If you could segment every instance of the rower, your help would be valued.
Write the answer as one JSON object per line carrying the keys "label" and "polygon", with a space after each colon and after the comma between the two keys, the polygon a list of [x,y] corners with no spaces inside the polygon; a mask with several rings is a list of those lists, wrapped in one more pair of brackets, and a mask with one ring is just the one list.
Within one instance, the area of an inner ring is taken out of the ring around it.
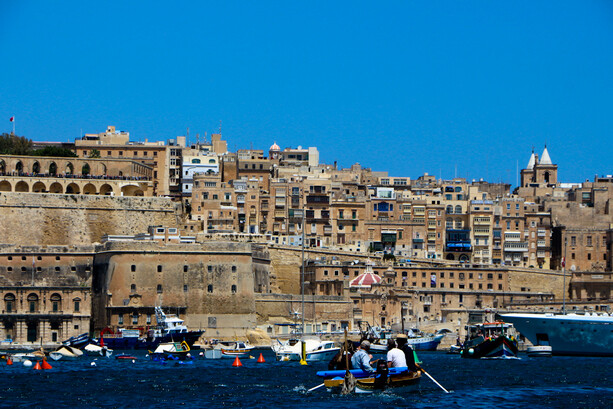
{"label": "rower", "polygon": [[396,338],[397,343],[400,350],[404,353],[406,361],[407,366],[410,371],[417,371],[418,369],[415,362],[415,358],[413,349],[409,343],[408,345],[408,338],[406,334],[399,334]]}
{"label": "rower", "polygon": [[397,348],[397,344],[393,339],[389,339],[388,342],[387,363],[388,367],[406,367],[407,365],[406,359],[404,354],[401,350]]}

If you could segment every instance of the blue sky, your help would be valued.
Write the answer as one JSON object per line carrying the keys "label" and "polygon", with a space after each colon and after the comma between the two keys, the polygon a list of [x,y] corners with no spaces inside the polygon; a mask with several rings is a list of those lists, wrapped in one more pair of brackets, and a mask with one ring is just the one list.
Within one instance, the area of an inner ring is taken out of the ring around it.
{"label": "blue sky", "polygon": [[108,124],[130,132],[134,140],[166,140],[190,131],[190,138],[219,130],[219,120],[230,150],[252,147],[266,150],[275,140],[281,147],[318,146],[322,161],[346,167],[356,162],[376,170],[387,170],[393,176],[417,177],[425,172],[446,178],[457,176],[516,183],[516,166],[526,166],[533,145],[539,155],[546,143],[562,181],[580,181],[613,172],[613,73],[613,1],[553,1],[497,2],[492,1],[288,2],[107,1],[103,2],[2,0],[0,4],[0,44],[3,56],[0,73],[0,132],[10,132],[9,116],[16,116],[16,133],[37,140],[73,140],[83,132],[102,132]]}

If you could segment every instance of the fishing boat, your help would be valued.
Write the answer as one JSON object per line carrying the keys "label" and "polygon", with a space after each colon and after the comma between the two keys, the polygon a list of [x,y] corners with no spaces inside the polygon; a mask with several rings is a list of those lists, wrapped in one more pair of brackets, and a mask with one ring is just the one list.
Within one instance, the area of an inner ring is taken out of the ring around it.
{"label": "fishing boat", "polygon": [[222,358],[229,358],[244,357],[248,355],[255,347],[250,345],[247,341],[233,341],[231,342],[221,341],[217,344],[216,349],[220,349]]}
{"label": "fishing boat", "polygon": [[291,339],[284,342],[277,340],[276,344],[272,344],[271,348],[275,353],[277,361],[301,361],[303,352],[303,344],[305,351],[307,362],[323,361],[328,361],[336,355],[340,349],[333,341],[322,341],[319,337],[313,336],[305,336],[299,339]]}
{"label": "fishing boat", "polygon": [[178,360],[188,359],[191,358],[189,345],[185,341],[181,342],[160,343],[157,347],[154,352],[150,353],[150,357],[154,360],[167,360],[171,359]]}
{"label": "fishing boat", "polygon": [[550,346],[553,355],[583,356],[613,356],[613,315],[605,313],[599,314],[589,312],[584,314],[570,313],[563,314],[545,313],[512,313],[500,315],[505,322],[511,322],[519,332],[535,345]]}
{"label": "fishing boat", "polygon": [[463,358],[502,358],[517,357],[518,352],[517,341],[513,335],[508,334],[509,330],[513,328],[513,325],[505,322],[493,322],[467,326],[466,328],[468,332],[467,338],[462,347],[460,354]]}
{"label": "fishing boat", "polygon": [[[407,367],[388,368],[383,371],[378,371],[374,374],[369,373],[358,369],[353,369],[349,371],[355,379],[355,393],[372,393],[392,389],[396,392],[404,393],[416,390],[419,384],[421,376],[421,371],[409,371]],[[334,370],[332,371],[321,371],[317,372],[317,376],[324,378],[324,385],[328,391],[333,392],[340,393],[346,380],[345,376],[348,371],[342,370]]]}
{"label": "fishing boat", "polygon": [[161,307],[155,306],[155,314],[157,323],[157,327],[147,330],[143,335],[139,329],[119,329],[118,333],[115,333],[109,328],[104,329],[101,333],[107,346],[112,349],[141,349],[154,350],[160,343],[186,342],[191,349],[194,344],[202,335],[206,331],[202,330],[189,330],[183,320],[174,315],[164,313]]}

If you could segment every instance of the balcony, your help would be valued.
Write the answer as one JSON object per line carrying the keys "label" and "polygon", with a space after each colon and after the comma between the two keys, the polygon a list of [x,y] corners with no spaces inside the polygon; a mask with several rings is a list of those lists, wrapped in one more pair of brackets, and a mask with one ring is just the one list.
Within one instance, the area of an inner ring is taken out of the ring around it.
{"label": "balcony", "polygon": [[324,235],[331,235],[332,233],[332,226],[327,225],[325,226],[324,227]]}
{"label": "balcony", "polygon": [[505,242],[504,245],[504,251],[507,252],[527,252],[528,250],[528,243],[522,242],[513,242],[509,243]]}
{"label": "balcony", "polygon": [[329,198],[328,196],[308,195],[306,199],[307,204],[313,204],[328,205],[329,203]]}

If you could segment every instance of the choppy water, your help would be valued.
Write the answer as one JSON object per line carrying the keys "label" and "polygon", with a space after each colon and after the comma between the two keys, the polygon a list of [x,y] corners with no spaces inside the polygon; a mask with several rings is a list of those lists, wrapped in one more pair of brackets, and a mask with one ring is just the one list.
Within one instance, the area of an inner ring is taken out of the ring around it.
{"label": "choppy water", "polygon": [[231,367],[232,359],[214,360],[197,359],[187,365],[163,364],[146,359],[143,353],[136,352],[139,359],[134,363],[115,359],[83,357],[74,361],[51,361],[52,370],[40,371],[24,367],[20,362],[8,367],[3,360],[0,365],[0,407],[71,408],[89,407],[112,408],[172,408],[176,407],[253,408],[362,408],[366,407],[455,408],[608,408],[613,406],[613,358],[529,358],[524,355],[519,360],[469,360],[439,352],[419,354],[424,368],[452,393],[446,394],[424,376],[418,392],[405,395],[386,393],[374,395],[333,396],[323,388],[307,394],[308,389],[321,383],[314,373],[327,368],[324,363],[301,366],[296,362],[276,362],[270,350],[262,350],[267,362],[259,365],[255,359],[243,359],[241,368]]}

